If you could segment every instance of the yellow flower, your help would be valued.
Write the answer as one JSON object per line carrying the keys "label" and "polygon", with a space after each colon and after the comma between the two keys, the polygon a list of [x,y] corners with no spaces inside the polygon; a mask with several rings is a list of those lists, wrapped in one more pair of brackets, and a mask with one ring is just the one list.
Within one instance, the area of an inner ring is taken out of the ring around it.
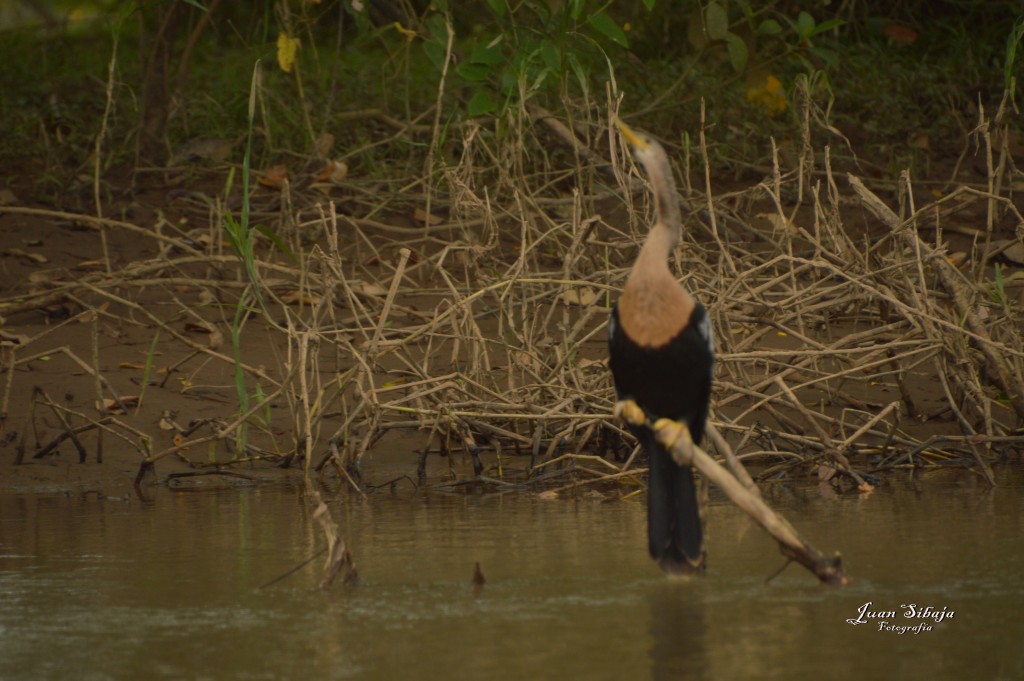
{"label": "yellow flower", "polygon": [[284,71],[290,73],[294,65],[297,51],[300,45],[300,41],[287,35],[283,32],[279,34],[277,41],[277,57],[280,68]]}
{"label": "yellow flower", "polygon": [[770,74],[759,84],[752,84],[748,86],[746,97],[748,101],[759,106],[770,116],[774,116],[786,111],[788,106],[783,85],[777,78]]}

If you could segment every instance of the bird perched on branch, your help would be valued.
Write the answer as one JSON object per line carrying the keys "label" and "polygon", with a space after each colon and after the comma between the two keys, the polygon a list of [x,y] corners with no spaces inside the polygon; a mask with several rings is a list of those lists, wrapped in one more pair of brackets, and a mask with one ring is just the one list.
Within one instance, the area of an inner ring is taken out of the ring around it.
{"label": "bird perched on branch", "polygon": [[[683,288],[669,269],[669,258],[681,238],[681,216],[679,202],[666,153],[660,144],[616,119],[615,124],[649,178],[653,190],[656,218],[609,320],[609,363],[619,401],[632,400],[642,409],[649,424],[666,417],[685,426],[692,441],[699,444],[704,432],[710,394],[714,351],[710,322],[704,307]],[[649,552],[665,572],[673,575],[703,571],[705,550],[699,503],[690,461],[673,459],[648,425],[634,423],[637,419],[630,419],[630,427],[649,457],[648,521]]]}

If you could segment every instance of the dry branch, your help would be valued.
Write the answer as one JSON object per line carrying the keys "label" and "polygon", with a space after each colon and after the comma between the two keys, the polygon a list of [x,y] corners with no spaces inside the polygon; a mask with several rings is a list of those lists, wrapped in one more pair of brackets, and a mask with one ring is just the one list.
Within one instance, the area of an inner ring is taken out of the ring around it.
{"label": "dry branch", "polygon": [[850,174],[848,178],[851,185],[866,207],[890,229],[897,233],[907,246],[915,252],[920,252],[928,264],[935,272],[943,289],[952,300],[961,319],[973,336],[971,340],[984,356],[987,371],[985,373],[1000,390],[1006,395],[1018,417],[1024,420],[1024,395],[1021,391],[1022,381],[1020,376],[1014,376],[1004,357],[998,352],[986,327],[979,317],[960,274],[945,257],[920,239],[916,231],[910,228],[854,175]]}
{"label": "dry branch", "polygon": [[[511,479],[535,489],[608,483],[636,486],[634,463],[595,465],[592,458],[633,444],[606,416],[614,396],[604,361],[604,322],[648,226],[629,198],[611,197],[602,174],[617,159],[614,150],[587,149],[585,139],[608,141],[594,111],[569,117],[534,107],[509,114],[521,116],[516,143],[499,142],[485,126],[471,129],[455,166],[434,147],[426,178],[417,162],[411,177],[353,179],[342,191],[297,189],[289,198],[267,190],[254,196],[253,214],[290,246],[300,262],[288,262],[261,236],[256,260],[270,309],[244,330],[247,343],[264,335],[289,347],[287,356],[242,367],[263,386],[272,386],[272,432],[293,434],[297,450],[327,452],[340,482],[359,481],[358,461],[384,432],[419,429],[427,451],[475,451],[482,468],[476,480]],[[982,388],[982,380],[1017,389],[1024,352],[1015,310],[992,314],[1006,325],[970,313],[986,295],[930,250],[873,195],[890,230],[864,244],[841,220],[850,197],[839,195],[826,150],[824,172],[804,147],[797,168],[770,167],[767,181],[716,196],[706,163],[695,173],[707,219],[689,231],[676,259],[679,278],[706,303],[720,342],[713,402],[717,428],[737,438],[735,457],[725,456],[734,474],[753,492],[737,460],[765,463],[759,474],[805,472],[825,457],[847,457],[861,471],[976,461],[985,471],[992,450],[1013,451],[1001,401]],[[229,198],[188,192],[173,200],[177,219],[147,226],[77,214],[3,207],[0,212],[80,224],[114,237],[151,241],[152,259],[126,263],[110,274],[51,270],[3,296],[0,311],[7,318],[59,301],[110,302],[102,321],[159,327],[161,343],[198,367],[231,368],[235,359],[182,332],[167,320],[185,316],[226,328],[221,312],[246,282],[236,256],[225,254],[221,226]],[[19,411],[23,377],[47,333],[66,328],[58,323],[27,342],[5,343],[2,409]],[[217,434],[145,454],[143,468],[170,454],[186,462],[183,448],[231,438],[240,415],[229,406],[211,422],[228,425]],[[992,192],[955,191],[917,214],[945,221],[964,199],[993,202]],[[437,132],[437,109],[433,125],[385,120],[400,135]],[[539,137],[572,147],[574,164],[536,144]],[[926,439],[948,417],[955,436]],[[913,417],[903,419],[889,392],[895,387]],[[95,383],[100,364],[72,357]],[[528,456],[546,472],[512,463],[508,454]],[[750,217],[759,210],[776,217],[767,230]],[[1006,389],[1019,416],[1023,398]],[[554,133],[540,135],[529,127],[532,120]],[[297,380],[293,366],[304,367],[306,382]],[[146,441],[164,442],[167,434],[157,432]],[[460,475],[449,456],[447,476]],[[701,136],[700,155],[714,141]],[[943,385],[931,388],[936,366]],[[1007,199],[1006,215],[1020,217]]]}
{"label": "dry branch", "polygon": [[[737,478],[714,460],[693,442],[685,425],[664,419],[655,424],[647,422],[639,406],[628,401],[628,406],[617,406],[615,411],[635,424],[652,428],[660,442],[669,449],[675,460],[688,460],[711,482],[720,488],[730,499],[768,532],[778,542],[783,555],[803,565],[823,582],[837,586],[844,586],[848,581],[843,569],[840,556],[827,557],[801,538],[784,517],[773,511],[762,499],[760,495],[748,488],[749,478]],[[737,461],[734,466],[742,466]]]}

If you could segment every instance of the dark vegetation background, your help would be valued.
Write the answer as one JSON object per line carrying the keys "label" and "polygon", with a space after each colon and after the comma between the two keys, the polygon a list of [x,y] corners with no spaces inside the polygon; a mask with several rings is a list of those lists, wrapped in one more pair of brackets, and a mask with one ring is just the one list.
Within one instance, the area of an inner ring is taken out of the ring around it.
{"label": "dark vegetation background", "polygon": [[[516,111],[531,102],[597,129],[613,78],[629,113],[666,139],[675,140],[699,126],[701,100],[705,101],[715,168],[735,172],[766,160],[764,139],[771,134],[782,141],[799,135],[801,109],[794,100],[804,92],[879,175],[893,176],[906,167],[918,175],[930,173],[932,160],[959,154],[982,106],[994,110],[1019,73],[1020,4],[1011,0],[960,0],[887,2],[750,0],[610,2],[575,0],[457,3],[392,0],[297,2],[54,2],[5,0],[0,79],[0,153],[6,162],[8,184],[58,203],[68,199],[93,150],[109,100],[101,170],[105,172],[169,163],[190,139],[213,137],[235,142],[244,134],[253,64],[262,62],[260,114],[256,124],[254,167],[265,167],[303,155],[315,156],[317,136],[328,131],[342,150],[375,145],[350,160],[371,172],[382,164],[421,162],[430,150],[418,140],[379,141],[399,124],[430,124],[435,114],[447,130],[475,119],[499,146],[520,123]],[[293,71],[283,72],[278,62],[278,37],[299,41]],[[440,90],[447,42],[446,16],[453,30],[450,63]],[[458,146],[449,142],[438,150],[455,158]],[[241,161],[237,145],[225,160]]]}

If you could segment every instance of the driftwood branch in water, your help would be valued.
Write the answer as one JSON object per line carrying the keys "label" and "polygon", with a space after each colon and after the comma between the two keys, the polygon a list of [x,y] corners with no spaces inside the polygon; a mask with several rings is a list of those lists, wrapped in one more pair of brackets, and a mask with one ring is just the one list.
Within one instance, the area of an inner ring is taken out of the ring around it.
{"label": "driftwood branch in water", "polygon": [[[616,405],[616,414],[634,425],[645,425],[651,428],[660,442],[666,447],[677,462],[691,464],[768,532],[779,544],[782,554],[806,567],[821,581],[836,586],[843,586],[848,583],[839,554],[831,557],[826,556],[802,539],[791,525],[764,502],[752,480],[744,473],[739,476],[745,478],[743,482],[714,460],[691,440],[685,424],[662,418],[653,425],[648,422],[642,410],[633,401],[625,400]],[[716,431],[712,431],[717,446],[729,447]],[[734,468],[742,465],[732,456],[728,456]]]}

